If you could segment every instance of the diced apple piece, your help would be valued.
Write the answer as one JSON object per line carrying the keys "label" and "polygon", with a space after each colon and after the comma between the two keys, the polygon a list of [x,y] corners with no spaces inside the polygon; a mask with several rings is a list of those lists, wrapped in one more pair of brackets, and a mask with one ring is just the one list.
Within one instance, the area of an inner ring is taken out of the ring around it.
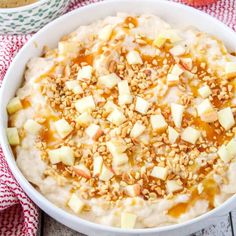
{"label": "diced apple piece", "polygon": [[123,166],[121,165],[127,164],[129,159],[128,158],[127,154],[125,153],[115,153],[117,154],[113,155],[112,164],[114,167]]}
{"label": "diced apple piece", "polygon": [[124,140],[120,139],[113,139],[109,141],[106,144],[106,145],[108,149],[112,155],[113,156],[117,154],[117,153],[119,154],[125,152],[127,148],[126,143],[125,144]]}
{"label": "diced apple piece", "polygon": [[180,62],[183,67],[187,70],[190,71],[192,69],[193,65],[192,59],[190,58],[180,58]]}
{"label": "diced apple piece", "polygon": [[171,112],[172,118],[176,127],[179,128],[181,127],[183,115],[184,110],[184,106],[179,104],[172,103],[171,106]]}
{"label": "diced apple piece", "polygon": [[141,189],[139,184],[132,184],[134,185],[129,185],[125,187],[125,191],[127,195],[131,197],[135,197],[140,195]]}
{"label": "diced apple piece", "polygon": [[114,173],[104,165],[103,165],[101,173],[99,177],[100,180],[105,181],[109,181],[114,175]]}
{"label": "diced apple piece", "polygon": [[154,41],[155,42],[153,42],[155,46],[159,47],[159,48],[163,46],[166,41],[168,40],[172,43],[174,43],[180,41],[181,39],[177,33],[175,31],[171,30],[166,30],[162,32],[161,32]]}
{"label": "diced apple piece", "polygon": [[97,140],[103,133],[103,132],[100,127],[100,126],[95,124],[91,124],[90,126],[86,128],[85,132],[88,136],[94,140]]}
{"label": "diced apple piece", "polygon": [[73,193],[69,201],[68,200],[68,205],[71,209],[73,211],[77,214],[80,213],[85,205],[75,193]]}
{"label": "diced apple piece", "polygon": [[118,98],[118,102],[120,106],[122,106],[126,104],[131,104],[133,100],[133,96],[128,94],[124,94],[126,95],[119,95]]}
{"label": "diced apple piece", "polygon": [[183,189],[183,186],[179,184],[176,180],[168,180],[166,183],[166,188],[169,194],[170,193],[171,193],[179,191]]}
{"label": "diced apple piece", "polygon": [[206,98],[210,96],[211,94],[211,90],[209,86],[207,85],[205,85],[200,88],[198,90],[199,95],[203,98]]}
{"label": "diced apple piece", "polygon": [[172,75],[181,76],[179,75],[183,74],[184,71],[179,65],[175,64],[172,69],[171,72]]}
{"label": "diced apple piece", "polygon": [[150,175],[155,178],[161,179],[162,180],[166,180],[168,173],[168,168],[164,167],[155,166],[152,170]]}
{"label": "diced apple piece", "polygon": [[37,135],[40,131],[42,127],[41,125],[32,119],[28,119],[25,123],[24,125],[24,129],[29,133],[35,135]]}
{"label": "diced apple piece", "polygon": [[90,179],[91,178],[91,174],[89,169],[83,164],[81,164],[73,166],[73,169],[77,175],[83,177],[87,179]]}
{"label": "diced apple piece", "polygon": [[56,149],[50,150],[48,152],[48,156],[51,164],[56,164],[62,161],[61,158],[62,160],[61,156],[62,156],[60,153],[60,148]]}
{"label": "diced apple piece", "polygon": [[168,127],[168,138],[170,143],[173,144],[175,143],[179,136],[179,133],[173,128],[169,126]]}
{"label": "diced apple piece", "polygon": [[90,81],[90,80],[92,76],[92,74],[93,68],[89,65],[85,66],[83,66],[79,71],[77,76],[77,80],[86,81]]}
{"label": "diced apple piece", "polygon": [[54,165],[58,163],[62,162],[61,157],[62,156],[57,154],[59,153],[55,152],[55,150],[52,150],[48,152],[50,163]]}
{"label": "diced apple piece", "polygon": [[122,124],[126,119],[126,118],[122,112],[118,110],[113,110],[115,111],[111,112],[107,118],[107,120],[114,124],[118,126]]}
{"label": "diced apple piece", "polygon": [[121,213],[121,228],[126,229],[133,229],[135,226],[136,221],[137,217],[136,215],[131,213],[130,213],[125,212]]}
{"label": "diced apple piece", "polygon": [[65,86],[66,84],[67,89],[73,91],[73,93],[77,94],[81,94],[83,93],[83,89],[82,88],[79,84],[77,80],[69,80],[71,81],[66,81]]}
{"label": "diced apple piece", "polygon": [[73,150],[69,147],[65,146],[63,146],[57,149],[49,150],[48,153],[49,159],[52,164],[57,164],[55,163],[61,162],[65,164],[66,165],[72,166],[74,163],[75,157],[74,159],[74,154]]}
{"label": "diced apple piece", "polygon": [[210,112],[214,111],[214,109],[209,99],[206,99],[202,101],[197,107],[197,111],[199,116],[201,116]]}
{"label": "diced apple piece", "polygon": [[153,131],[158,132],[162,132],[166,130],[168,126],[168,124],[166,122],[164,117],[162,116],[164,115],[159,114],[157,115],[151,115],[150,120],[152,127]]}
{"label": "diced apple piece", "polygon": [[235,138],[232,138],[231,141],[229,141],[227,145],[223,145],[219,148],[218,153],[219,157],[226,163],[230,162],[236,155],[236,142]]}
{"label": "diced apple piece", "polygon": [[226,146],[226,148],[228,152],[230,155],[230,156],[235,157],[236,155],[236,142],[235,138],[232,138],[228,143]]}
{"label": "diced apple piece", "polygon": [[179,76],[169,73],[167,76],[167,84],[171,86],[177,85],[179,82]]}
{"label": "diced apple piece", "polygon": [[180,56],[184,54],[185,54],[186,50],[184,46],[180,45],[177,45],[175,46],[169,50],[172,55],[175,56]]}
{"label": "diced apple piece", "polygon": [[119,101],[119,105],[122,106],[126,104],[128,104],[132,103],[133,99],[133,98],[130,94],[130,92],[129,85],[127,80],[123,80],[118,83],[119,97],[118,96]]}
{"label": "diced apple piece", "polygon": [[17,97],[15,97],[11,99],[8,104],[7,107],[8,114],[12,114],[22,109],[23,107],[21,102],[19,98]]}
{"label": "diced apple piece", "polygon": [[118,85],[118,90],[120,95],[130,95],[130,89],[128,83],[128,81],[127,80],[123,80],[119,82]]}
{"label": "diced apple piece", "polygon": [[74,154],[73,150],[69,147],[64,146],[64,147],[59,148],[61,153],[61,159],[62,163],[66,164],[64,165],[68,165],[70,166],[74,164],[74,159],[75,161]]}
{"label": "diced apple piece", "polygon": [[88,97],[84,97],[76,101],[78,102],[75,103],[75,107],[76,109],[79,113],[90,112],[95,109],[95,104],[92,96],[86,96]]}
{"label": "diced apple piece", "polygon": [[201,120],[208,123],[215,122],[217,119],[218,121],[218,118],[217,111],[213,110],[214,111],[211,111],[207,113],[203,114],[200,116]]}
{"label": "diced apple piece", "polygon": [[15,127],[10,127],[12,128],[7,128],[6,131],[9,144],[13,146],[18,145],[20,144],[20,140],[17,128]]}
{"label": "diced apple piece", "polygon": [[90,125],[93,121],[93,117],[87,112],[83,112],[85,113],[80,114],[77,119],[76,122],[77,120],[77,124],[78,124],[85,127],[86,126]]}
{"label": "diced apple piece", "polygon": [[200,137],[201,136],[201,132],[191,127],[188,127],[185,129],[184,130],[181,137],[183,140],[192,144],[195,144]]}
{"label": "diced apple piece", "polygon": [[118,76],[114,73],[112,73],[107,75],[101,76],[98,78],[98,84],[106,88],[107,88],[111,89],[117,85],[120,80],[119,76]]}
{"label": "diced apple piece", "polygon": [[225,130],[229,130],[230,129],[235,125],[235,121],[233,113],[230,107],[228,107],[223,109],[218,112],[218,118],[219,122]]}
{"label": "diced apple piece", "polygon": [[104,107],[105,111],[109,113],[115,111],[113,110],[118,110],[118,106],[116,105],[111,101],[106,101],[108,102],[104,105],[103,109]]}
{"label": "diced apple piece", "polygon": [[141,58],[139,53],[137,51],[133,50],[134,51],[130,51],[126,56],[126,58],[129,64],[132,65],[141,64],[143,63],[142,58]]}
{"label": "diced apple piece", "polygon": [[225,66],[225,73],[227,77],[227,78],[231,78],[236,76],[236,62],[227,62]]}
{"label": "diced apple piece", "polygon": [[226,163],[230,162],[233,157],[228,151],[225,145],[222,145],[218,150],[218,152],[217,152],[222,161]]}
{"label": "diced apple piece", "polygon": [[140,113],[145,115],[147,112],[150,106],[149,102],[148,102],[144,99],[140,97],[136,97],[137,99],[136,98],[135,110]]}
{"label": "diced apple piece", "polygon": [[65,119],[61,119],[57,121],[54,124],[57,131],[61,138],[65,138],[67,136],[72,132],[73,128]]}
{"label": "diced apple piece", "polygon": [[93,163],[93,176],[99,176],[102,170],[103,162],[103,158],[100,156],[96,156],[95,158],[94,156]]}
{"label": "diced apple piece", "polygon": [[158,37],[153,41],[154,46],[159,47],[157,48],[161,48],[165,43],[167,39],[165,38],[160,34],[161,35],[156,36]]}
{"label": "diced apple piece", "polygon": [[79,48],[79,44],[78,42],[68,41],[62,41],[58,43],[58,53],[60,56],[71,57],[75,57],[77,55]]}
{"label": "diced apple piece", "polygon": [[146,145],[148,145],[150,142],[150,136],[147,134],[143,134],[138,137],[138,141]]}
{"label": "diced apple piece", "polygon": [[134,125],[130,133],[130,137],[132,138],[136,138],[142,134],[146,128],[142,123],[141,121],[137,121]]}
{"label": "diced apple piece", "polygon": [[98,38],[101,40],[106,41],[110,39],[112,33],[113,27],[112,25],[107,25],[101,29],[98,34]]}

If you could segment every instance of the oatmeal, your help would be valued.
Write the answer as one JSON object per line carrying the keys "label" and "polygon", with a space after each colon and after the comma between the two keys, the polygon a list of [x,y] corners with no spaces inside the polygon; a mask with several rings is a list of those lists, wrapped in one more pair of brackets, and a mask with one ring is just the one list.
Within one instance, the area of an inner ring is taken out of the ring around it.
{"label": "oatmeal", "polygon": [[221,41],[192,27],[185,29],[175,29],[154,15],[131,15],[120,13],[87,26],[81,26],[74,32],[62,38],[55,49],[44,48],[42,56],[29,61],[24,77],[24,83],[7,106],[9,117],[9,126],[7,134],[19,167],[25,176],[45,197],[58,206],[85,219],[101,224],[124,228],[147,228],[179,223],[196,217],[220,205],[236,192],[236,161],[235,116],[236,108],[235,86],[236,70],[236,57],[230,54]]}
{"label": "oatmeal", "polygon": [[31,4],[36,2],[36,0],[0,0],[0,8],[12,8],[19,7]]}

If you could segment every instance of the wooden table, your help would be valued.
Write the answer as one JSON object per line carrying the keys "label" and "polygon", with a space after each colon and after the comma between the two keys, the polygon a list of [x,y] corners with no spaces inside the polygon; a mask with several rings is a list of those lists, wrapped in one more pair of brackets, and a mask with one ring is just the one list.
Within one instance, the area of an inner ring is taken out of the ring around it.
{"label": "wooden table", "polygon": [[[212,225],[193,234],[190,236],[236,236],[236,208],[235,210],[226,215],[222,215],[219,219],[218,223],[216,225]],[[43,212],[41,212],[40,227],[39,226],[38,236],[81,236],[84,234],[78,233],[59,223]]]}

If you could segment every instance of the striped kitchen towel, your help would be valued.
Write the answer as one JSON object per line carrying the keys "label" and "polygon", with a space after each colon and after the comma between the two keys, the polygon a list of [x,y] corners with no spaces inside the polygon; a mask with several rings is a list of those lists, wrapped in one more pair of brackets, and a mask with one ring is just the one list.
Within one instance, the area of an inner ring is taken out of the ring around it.
{"label": "striped kitchen towel", "polygon": [[[9,236],[36,235],[38,222],[38,209],[23,191],[17,183],[8,167],[1,149],[0,147],[0,236]],[[32,36],[28,35],[19,35],[21,36],[13,35],[0,35],[0,85],[9,66],[13,58],[19,50],[27,41]],[[197,8],[215,17],[236,31],[236,0],[218,0],[217,2],[210,5],[205,5]],[[72,10],[85,5],[99,1],[97,0],[73,0],[70,4],[68,11]],[[200,0],[193,1],[189,0],[176,0],[176,2],[189,3],[192,5],[196,5]],[[200,1],[204,3],[204,0]]]}

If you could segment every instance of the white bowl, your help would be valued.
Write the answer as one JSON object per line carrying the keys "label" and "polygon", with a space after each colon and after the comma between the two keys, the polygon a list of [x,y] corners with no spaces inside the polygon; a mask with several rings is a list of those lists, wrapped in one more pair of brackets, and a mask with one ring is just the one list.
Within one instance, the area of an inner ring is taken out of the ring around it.
{"label": "white bowl", "polygon": [[54,205],[38,192],[34,188],[25,178],[17,167],[11,148],[8,143],[5,130],[7,126],[8,116],[6,112],[6,106],[10,98],[14,96],[15,92],[22,82],[22,77],[27,61],[31,58],[40,55],[43,46],[56,47],[57,43],[62,36],[74,30],[80,25],[85,25],[109,15],[113,15],[117,12],[140,13],[152,13],[159,16],[171,24],[182,27],[192,25],[196,26],[201,30],[212,34],[223,40],[226,46],[233,51],[236,51],[236,33],[217,20],[199,11],[189,7],[168,1],[154,0],[136,0],[134,5],[134,0],[112,0],[90,5],[76,10],[65,15],[50,23],[31,38],[28,42],[16,56],[9,69],[3,82],[0,95],[0,139],[3,150],[10,168],[13,174],[23,189],[36,204],[49,215],[58,221],[73,229],[88,235],[102,235],[104,236],[111,235],[115,236],[120,235],[163,235],[167,236],[180,235],[186,235],[196,231],[216,221],[220,215],[224,214],[236,206],[236,196],[233,196],[220,206],[198,217],[183,223],[174,225],[156,228],[127,230],[96,224],[82,219],[74,215],[68,213]]}

